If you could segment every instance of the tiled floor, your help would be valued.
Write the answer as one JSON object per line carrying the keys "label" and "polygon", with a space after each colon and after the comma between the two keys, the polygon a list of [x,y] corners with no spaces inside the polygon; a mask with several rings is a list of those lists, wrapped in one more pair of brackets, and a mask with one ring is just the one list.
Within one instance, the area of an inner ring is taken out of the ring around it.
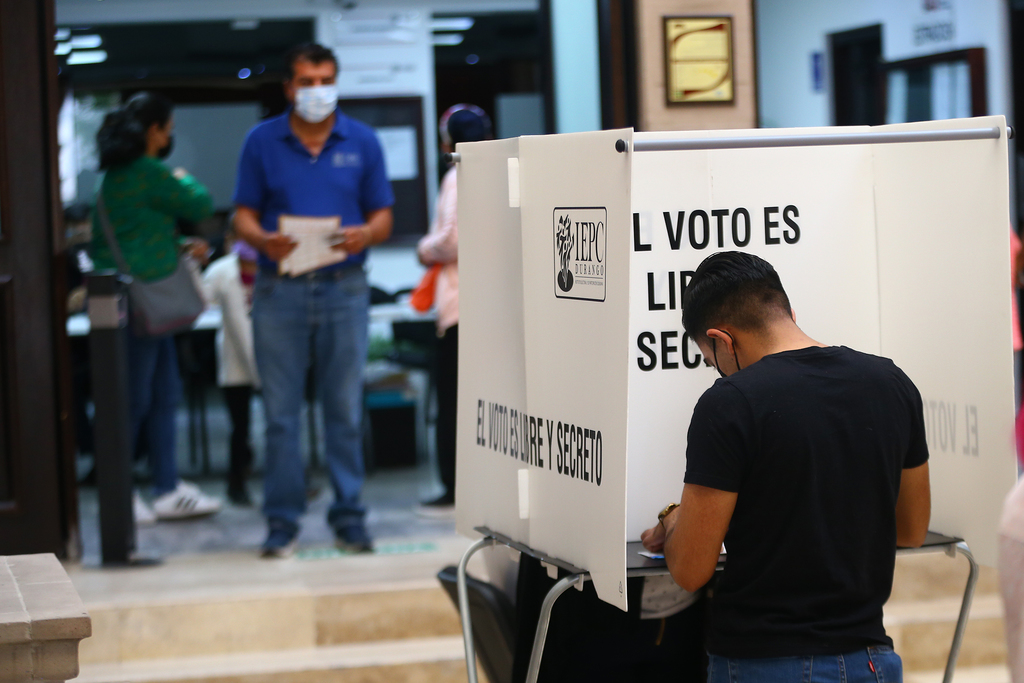
{"label": "tiled floor", "polygon": [[[265,536],[265,523],[260,513],[263,421],[260,398],[253,398],[251,430],[256,474],[249,484],[255,507],[237,507],[227,502],[220,513],[204,519],[162,523],[138,528],[137,549],[139,555],[164,558],[180,554],[188,555],[205,552],[256,551]],[[407,539],[454,536],[454,521],[422,518],[414,512],[418,502],[432,498],[442,492],[432,462],[432,429],[421,423],[417,427],[418,465],[400,469],[377,469],[366,478],[364,500],[368,508],[367,524],[370,533],[379,544],[395,543]],[[209,494],[225,498],[224,477],[228,460],[229,419],[219,390],[211,388],[207,393],[208,466],[199,453],[190,453],[188,413],[184,406],[178,412],[178,462],[182,477],[195,481]],[[334,539],[325,518],[333,495],[321,465],[313,466],[308,461],[312,494],[302,525],[300,548],[328,547]],[[84,484],[79,491],[83,564],[95,566],[100,563],[99,516],[96,488]],[[138,486],[145,493],[147,470],[145,463],[139,463],[136,469]],[[308,423],[304,410],[302,448],[310,461]],[[79,461],[79,472],[87,472],[91,466],[91,456]],[[322,464],[324,446],[320,442],[318,450]],[[412,382],[422,381],[413,375]]]}

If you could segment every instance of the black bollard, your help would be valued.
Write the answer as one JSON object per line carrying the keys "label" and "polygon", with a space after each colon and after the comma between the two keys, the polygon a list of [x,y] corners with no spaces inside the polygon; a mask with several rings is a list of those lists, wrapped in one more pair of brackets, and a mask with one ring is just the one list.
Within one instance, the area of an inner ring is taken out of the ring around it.
{"label": "black bollard", "polygon": [[96,480],[98,493],[102,559],[103,565],[124,565],[132,563],[136,539],[132,500],[132,447],[127,364],[127,295],[124,285],[115,271],[102,271],[88,277],[88,307],[90,323],[90,359],[95,409],[94,426]]}

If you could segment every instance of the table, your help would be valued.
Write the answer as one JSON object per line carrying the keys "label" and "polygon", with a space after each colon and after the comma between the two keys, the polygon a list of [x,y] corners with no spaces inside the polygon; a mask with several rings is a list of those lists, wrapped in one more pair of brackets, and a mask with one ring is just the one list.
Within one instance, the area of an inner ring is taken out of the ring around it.
{"label": "table", "polygon": [[[587,571],[557,558],[549,556],[481,525],[473,529],[484,536],[469,547],[458,565],[457,586],[469,683],[477,683],[476,661],[469,607],[466,571],[469,559],[480,549],[494,545],[505,545],[547,564],[563,569],[569,573],[553,586],[543,600],[527,673],[526,683],[536,683],[553,606],[560,595],[573,586],[580,586],[591,577]],[[959,553],[969,560],[970,569],[958,619],[942,683],[951,683],[957,659],[962,642],[979,573],[979,568],[965,540],[929,531],[921,548],[899,548],[896,555],[942,552],[953,559]],[[655,560],[639,554],[643,547],[641,541],[627,543],[626,578],[669,574],[664,560]],[[718,570],[723,569],[726,555],[722,554],[719,559]]]}
{"label": "table", "polygon": [[[202,378],[186,373],[185,390],[188,414],[189,460],[194,469],[201,460],[201,471],[208,476],[210,472],[210,452],[207,422],[206,385]],[[411,308],[406,301],[370,305],[369,314],[371,335],[390,337],[393,324],[397,322],[424,321],[436,321],[436,312],[432,310],[423,314]],[[188,333],[188,346],[184,347],[187,364],[193,364],[194,359],[189,354],[195,347],[194,335],[219,331],[223,325],[223,315],[219,307],[211,306],[201,313]],[[91,327],[88,314],[84,312],[71,315],[66,320],[66,332],[71,339],[78,339],[88,337]],[[314,467],[319,463],[314,405],[315,394],[310,386],[307,394],[310,441],[310,460]]]}

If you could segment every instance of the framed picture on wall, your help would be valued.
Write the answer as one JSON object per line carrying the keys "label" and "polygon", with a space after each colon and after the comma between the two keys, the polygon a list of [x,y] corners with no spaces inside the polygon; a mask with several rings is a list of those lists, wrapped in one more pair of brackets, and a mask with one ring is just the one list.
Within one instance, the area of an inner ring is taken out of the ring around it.
{"label": "framed picture on wall", "polygon": [[666,73],[665,87],[666,99],[668,105],[698,103],[730,103],[734,101],[734,71],[732,41],[732,16],[693,17],[667,16],[663,18],[665,49]]}

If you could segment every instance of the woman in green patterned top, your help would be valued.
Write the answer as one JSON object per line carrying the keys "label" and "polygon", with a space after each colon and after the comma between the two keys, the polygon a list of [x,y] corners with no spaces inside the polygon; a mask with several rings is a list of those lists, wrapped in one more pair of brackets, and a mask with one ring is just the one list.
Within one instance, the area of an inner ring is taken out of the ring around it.
{"label": "woman in green patterned top", "polygon": [[[177,269],[180,242],[176,229],[177,219],[198,221],[212,214],[212,202],[207,190],[181,169],[171,172],[160,160],[169,154],[173,139],[172,104],[160,94],[143,92],[132,97],[123,108],[107,115],[97,136],[101,169],[106,171],[100,188],[113,232],[132,276],[148,281],[166,278]],[[148,450],[152,474],[154,501],[150,510],[136,493],[134,508],[137,522],[211,514],[220,509],[220,502],[202,493],[195,485],[178,479],[176,456],[176,427],[175,414],[182,392],[173,336],[151,337],[137,335],[129,325],[128,362],[133,449],[142,440]],[[116,268],[97,215],[94,219],[92,256],[96,270]],[[205,257],[206,243],[199,240],[181,244]]]}

